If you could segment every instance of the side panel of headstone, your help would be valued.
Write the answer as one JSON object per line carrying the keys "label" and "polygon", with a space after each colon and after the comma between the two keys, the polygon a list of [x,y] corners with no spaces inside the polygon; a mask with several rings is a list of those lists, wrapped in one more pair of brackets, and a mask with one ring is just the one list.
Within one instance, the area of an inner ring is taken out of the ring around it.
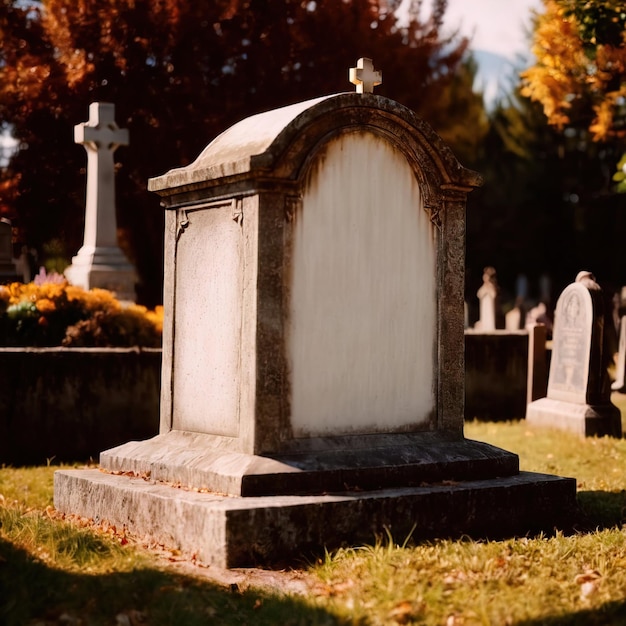
{"label": "side panel of headstone", "polygon": [[[243,229],[235,218],[236,202],[231,200],[202,209],[180,212],[177,250],[176,303],[176,347],[173,366],[176,374],[172,391],[174,400],[173,429],[237,437],[239,421],[240,349],[242,314],[243,256]],[[178,397],[186,400],[177,402]]]}

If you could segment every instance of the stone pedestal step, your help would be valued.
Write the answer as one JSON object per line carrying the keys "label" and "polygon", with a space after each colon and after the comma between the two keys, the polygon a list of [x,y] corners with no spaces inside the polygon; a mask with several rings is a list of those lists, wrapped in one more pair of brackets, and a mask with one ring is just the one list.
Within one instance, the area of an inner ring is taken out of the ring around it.
{"label": "stone pedestal step", "polygon": [[434,484],[429,486],[307,496],[236,497],[190,491],[93,469],[89,470],[60,470],[55,473],[55,507],[60,511],[109,522],[132,533],[178,549],[204,563],[227,568],[290,563],[345,545],[371,544],[387,530],[401,544],[410,534],[415,540],[465,535],[496,538],[569,527],[573,522],[576,506],[576,479],[524,472],[506,478]]}

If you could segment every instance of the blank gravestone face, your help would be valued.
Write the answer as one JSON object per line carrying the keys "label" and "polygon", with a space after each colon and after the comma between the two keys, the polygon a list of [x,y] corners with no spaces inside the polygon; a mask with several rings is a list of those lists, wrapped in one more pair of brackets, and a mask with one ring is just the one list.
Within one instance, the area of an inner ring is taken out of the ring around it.
{"label": "blank gravestone face", "polygon": [[364,132],[344,134],[329,142],[313,163],[304,189],[301,214],[295,215],[287,345],[291,387],[291,420],[294,436],[318,436],[353,433],[389,432],[427,425],[434,407],[436,303],[435,230],[423,205],[418,184],[406,158],[381,137]]}
{"label": "blank gravestone face", "polygon": [[548,397],[557,400],[582,403],[586,401],[590,357],[593,316],[593,305],[588,289],[580,283],[573,283],[564,290],[557,303],[553,343],[553,352],[548,389]]}

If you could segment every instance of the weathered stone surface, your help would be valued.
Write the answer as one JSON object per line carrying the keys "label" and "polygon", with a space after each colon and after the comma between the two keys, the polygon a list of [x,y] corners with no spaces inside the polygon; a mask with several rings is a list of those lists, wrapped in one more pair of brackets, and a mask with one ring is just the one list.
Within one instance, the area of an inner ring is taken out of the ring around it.
{"label": "weathered stone surface", "polygon": [[[463,283],[465,195],[481,181],[478,175],[462,168],[449,150],[424,122],[398,103],[370,94],[338,94],[282,108],[242,121],[215,139],[192,164],[150,181],[150,188],[160,193],[167,211],[162,433],[172,429],[207,433],[216,437],[215,446],[250,454],[274,454],[286,450],[293,439],[382,432],[443,431],[461,435],[463,419]],[[360,158],[364,168],[354,170]]]}
{"label": "weathered stone surface", "polygon": [[571,403],[546,397],[535,401],[529,407],[527,414],[527,420],[529,424],[554,428],[570,431],[586,437],[599,437],[608,436],[621,438],[622,434],[621,412],[614,404],[604,404],[596,406],[585,404]]}
{"label": "weathered stone surface", "polygon": [[168,487],[137,478],[113,475],[97,470],[66,470],[55,472],[55,505],[57,509],[123,526],[130,532],[157,540],[195,556],[199,561],[221,567],[237,567],[284,564],[305,555],[320,554],[324,548],[331,549],[346,545],[371,544],[388,529],[399,543],[410,535],[415,539],[464,535],[495,538],[568,527],[576,512],[574,508],[576,485],[575,479],[523,472],[511,477],[366,492],[348,492],[315,496],[283,496],[235,498]]}
{"label": "weathered stone surface", "polygon": [[[151,180],[148,188],[158,192],[166,209],[163,363],[160,435],[148,442],[132,442],[100,455],[104,470],[147,477],[156,484],[100,473],[59,473],[54,500],[59,509],[107,519],[195,551],[201,559],[230,566],[290,559],[313,548],[370,540],[386,526],[405,537],[415,523],[425,536],[453,532],[526,530],[551,526],[575,507],[574,482],[552,477],[520,477],[517,455],[463,439],[464,327],[463,297],[466,195],[481,182],[477,174],[463,168],[440,138],[411,111],[392,100],[366,93],[332,95],[255,116],[238,123],[214,140],[192,164]],[[171,485],[182,485],[212,493],[186,492]],[[434,481],[447,483],[433,488],[419,486]]]}
{"label": "weathered stone surface", "polygon": [[427,433],[399,435],[375,435],[347,438],[326,438],[282,454],[266,456],[247,455],[214,447],[212,437],[203,434],[172,431],[143,442],[131,442],[101,453],[100,464],[105,470],[131,472],[138,476],[147,475],[156,481],[239,496],[317,494],[351,489],[357,491],[406,486],[416,486],[422,483],[449,480],[469,480],[515,475],[519,469],[518,456],[485,443]]}

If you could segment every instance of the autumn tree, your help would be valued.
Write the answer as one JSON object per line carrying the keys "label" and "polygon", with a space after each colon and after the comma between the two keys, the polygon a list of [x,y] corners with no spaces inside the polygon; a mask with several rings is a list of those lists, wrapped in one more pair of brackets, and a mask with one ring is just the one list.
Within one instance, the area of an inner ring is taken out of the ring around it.
{"label": "autumn tree", "polygon": [[595,141],[626,138],[626,12],[622,0],[543,0],[545,10],[535,17],[533,52],[537,60],[534,66],[522,73],[524,95],[541,104],[549,123],[560,129],[570,126],[588,130]]}
{"label": "autumn tree", "polygon": [[359,56],[369,56],[384,73],[384,84],[376,91],[400,101],[434,124],[443,135],[458,121],[438,116],[439,105],[465,53],[467,41],[455,35],[441,35],[447,0],[433,0],[431,12],[424,16],[420,0],[411,2],[407,20],[401,23],[395,15],[400,0],[215,0],[209,3],[186,0],[43,0],[30,6],[23,0],[4,0],[0,5],[0,120],[10,124],[21,147],[2,174],[0,211],[14,221],[22,239],[40,250],[52,238],[65,242],[67,257],[75,253],[83,240],[85,150],[73,143],[73,125],[86,120],[90,101],[115,102],[117,123],[130,130],[130,146],[117,150],[118,221],[122,246],[137,265],[140,275],[139,298],[147,304],[157,303],[161,299],[163,215],[157,198],[146,190],[148,178],[191,162],[212,139],[234,122],[253,113],[329,93],[351,90],[346,74]]}
{"label": "autumn tree", "polygon": [[543,0],[544,10],[536,15],[533,38],[533,52],[537,60],[534,66],[522,73],[522,94],[541,105],[548,123],[559,132],[553,143],[558,146],[555,175],[558,180],[562,195],[561,199],[545,209],[560,217],[554,226],[567,245],[556,245],[563,258],[577,262],[579,269],[593,265],[597,276],[603,277],[616,289],[625,282],[620,254],[621,244],[626,236],[626,199],[623,194],[615,194],[615,169],[625,148],[626,128],[626,12],[621,0]]}

